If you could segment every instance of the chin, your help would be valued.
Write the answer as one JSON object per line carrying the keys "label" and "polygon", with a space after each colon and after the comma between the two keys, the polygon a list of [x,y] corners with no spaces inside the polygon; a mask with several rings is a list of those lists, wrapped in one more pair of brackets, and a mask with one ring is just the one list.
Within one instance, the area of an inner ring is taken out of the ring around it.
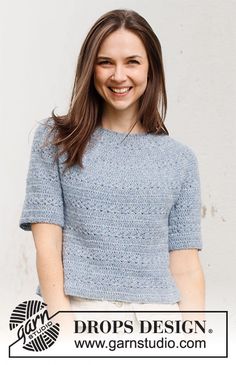
{"label": "chin", "polygon": [[119,106],[111,104],[108,105],[113,108],[115,110],[123,111],[128,109],[133,105]]}

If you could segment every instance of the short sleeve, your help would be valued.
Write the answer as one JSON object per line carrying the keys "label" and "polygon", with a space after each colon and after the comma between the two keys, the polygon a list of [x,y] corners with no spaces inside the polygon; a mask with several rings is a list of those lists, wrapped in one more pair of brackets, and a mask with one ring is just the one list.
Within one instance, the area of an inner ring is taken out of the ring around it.
{"label": "short sleeve", "polygon": [[64,210],[63,197],[60,179],[58,160],[55,161],[54,156],[55,158],[56,147],[49,143],[50,144],[44,145],[48,141],[47,134],[50,128],[44,123],[42,123],[37,126],[32,144],[30,160],[26,182],[26,192],[21,216],[19,225],[23,230],[30,231],[31,229],[31,223],[50,223],[60,225],[63,229],[64,225]]}
{"label": "short sleeve", "polygon": [[201,194],[199,172],[197,159],[193,151],[188,148],[187,164],[185,168],[184,179],[177,199],[171,209],[169,216],[168,224],[169,246],[169,251],[174,250],[195,248],[201,251],[202,247],[201,224]]}

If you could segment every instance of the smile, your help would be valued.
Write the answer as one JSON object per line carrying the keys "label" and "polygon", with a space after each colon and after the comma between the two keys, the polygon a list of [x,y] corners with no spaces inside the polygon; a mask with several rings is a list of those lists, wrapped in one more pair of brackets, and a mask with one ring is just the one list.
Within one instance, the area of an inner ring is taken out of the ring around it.
{"label": "smile", "polygon": [[132,88],[133,87],[121,88],[113,88],[109,87],[109,88],[112,92],[112,93],[122,96],[127,95]]}

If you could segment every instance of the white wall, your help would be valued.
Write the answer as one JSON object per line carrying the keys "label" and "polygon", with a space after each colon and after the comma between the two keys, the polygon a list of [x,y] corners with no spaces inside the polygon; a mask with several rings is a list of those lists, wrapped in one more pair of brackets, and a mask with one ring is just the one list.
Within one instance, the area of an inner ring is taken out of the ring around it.
{"label": "white wall", "polygon": [[236,234],[234,218],[235,206],[235,122],[236,31],[234,23],[236,12],[236,1],[228,0],[155,0],[151,1],[137,0],[116,1],[112,0],[97,1],[53,0],[2,0],[0,4],[0,101],[1,123],[1,163],[2,167],[1,182],[1,292],[4,298],[1,302],[1,321],[6,327],[12,308],[22,301],[33,298],[37,282],[34,246],[31,234],[18,229],[18,224],[25,192],[25,183],[32,137],[31,131],[37,121],[49,115],[55,106],[58,113],[65,113],[71,92],[77,58],[82,40],[91,26],[98,17],[109,10],[122,7],[131,8],[139,12],[148,20],[161,41],[165,65],[168,99],[167,127],[173,137],[191,146],[198,156],[202,189],[202,228],[204,247],[201,257],[206,277],[207,287],[207,305],[209,310],[230,310],[230,319],[236,321],[235,300],[235,238]]}

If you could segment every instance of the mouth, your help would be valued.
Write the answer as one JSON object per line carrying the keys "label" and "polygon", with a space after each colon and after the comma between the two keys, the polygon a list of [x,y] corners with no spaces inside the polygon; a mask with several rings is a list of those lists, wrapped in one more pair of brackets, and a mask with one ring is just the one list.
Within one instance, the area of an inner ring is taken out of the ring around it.
{"label": "mouth", "polygon": [[111,92],[115,95],[120,96],[124,96],[128,94],[132,88],[132,87],[116,88],[108,87]]}

